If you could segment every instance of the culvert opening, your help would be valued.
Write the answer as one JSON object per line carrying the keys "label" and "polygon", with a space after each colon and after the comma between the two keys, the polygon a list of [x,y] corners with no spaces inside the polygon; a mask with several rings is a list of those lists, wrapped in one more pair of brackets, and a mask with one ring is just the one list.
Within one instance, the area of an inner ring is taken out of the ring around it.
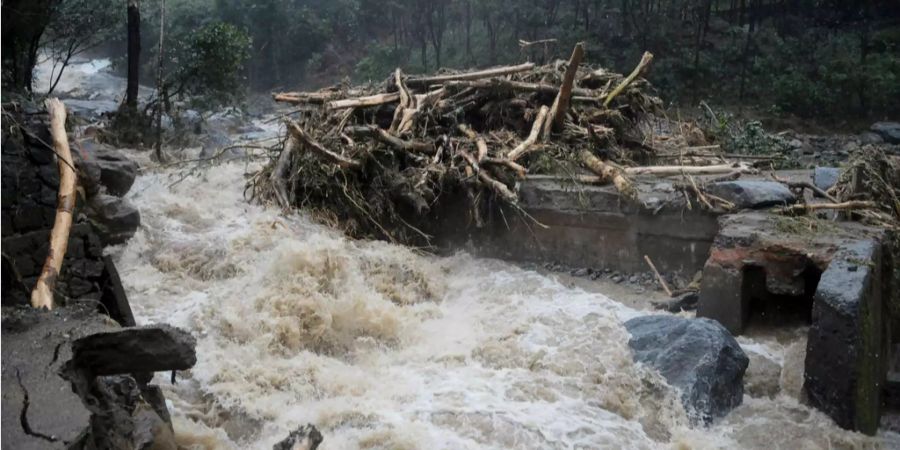
{"label": "culvert opening", "polygon": [[796,295],[771,292],[767,285],[767,276],[765,270],[761,267],[751,267],[745,268],[742,290],[748,309],[746,329],[758,328],[791,327],[811,324],[813,298],[823,271],[810,264],[805,267],[800,275],[803,283],[802,292]]}

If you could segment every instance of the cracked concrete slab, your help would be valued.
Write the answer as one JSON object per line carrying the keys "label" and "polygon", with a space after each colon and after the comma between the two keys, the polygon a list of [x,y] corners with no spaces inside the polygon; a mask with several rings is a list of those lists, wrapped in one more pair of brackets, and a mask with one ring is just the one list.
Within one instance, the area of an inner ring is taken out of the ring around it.
{"label": "cracked concrete slab", "polygon": [[62,308],[52,311],[38,311],[28,308],[4,308],[2,322],[3,336],[2,357],[2,449],[66,449],[81,440],[89,429],[91,413],[84,405],[80,397],[73,392],[71,383],[61,375],[62,366],[71,358],[70,341],[97,332],[115,329],[116,325],[89,309]]}

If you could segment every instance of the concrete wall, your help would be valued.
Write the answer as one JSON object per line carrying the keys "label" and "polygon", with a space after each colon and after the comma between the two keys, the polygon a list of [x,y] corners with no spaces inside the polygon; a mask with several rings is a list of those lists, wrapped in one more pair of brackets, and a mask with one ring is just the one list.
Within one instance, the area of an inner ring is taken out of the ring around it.
{"label": "concrete wall", "polygon": [[465,247],[480,255],[516,261],[556,262],[575,267],[609,268],[626,272],[643,272],[649,269],[642,256],[648,255],[660,271],[681,273],[689,277],[702,268],[707,258],[712,241],[718,230],[717,216],[696,208],[688,210],[680,197],[662,193],[645,192],[640,195],[643,206],[622,199],[613,187],[578,185],[551,180],[524,181],[519,189],[521,211],[514,208],[503,208],[503,213],[487,217],[485,228],[477,229],[469,222],[470,207],[464,196],[451,196],[442,203],[440,215],[433,215],[428,223],[437,224],[431,231],[439,245],[450,248]]}

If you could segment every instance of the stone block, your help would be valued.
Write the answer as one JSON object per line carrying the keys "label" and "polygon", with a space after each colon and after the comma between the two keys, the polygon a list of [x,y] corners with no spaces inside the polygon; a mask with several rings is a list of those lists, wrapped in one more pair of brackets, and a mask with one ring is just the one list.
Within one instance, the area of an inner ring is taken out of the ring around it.
{"label": "stone block", "polygon": [[804,386],[811,404],[829,415],[839,426],[872,435],[877,431],[880,416],[881,390],[884,384],[889,352],[888,334],[885,330],[886,309],[882,299],[883,287],[880,241],[873,239],[865,239],[842,246],[823,274],[815,294],[812,325],[809,331],[805,367]]}

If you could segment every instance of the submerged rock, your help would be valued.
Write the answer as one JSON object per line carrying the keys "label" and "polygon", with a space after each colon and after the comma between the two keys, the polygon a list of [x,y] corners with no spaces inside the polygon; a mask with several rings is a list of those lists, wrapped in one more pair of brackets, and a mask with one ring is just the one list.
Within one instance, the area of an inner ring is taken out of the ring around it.
{"label": "submerged rock", "polygon": [[301,426],[296,430],[291,432],[285,439],[277,443],[273,446],[273,450],[316,450],[323,440],[323,437],[314,425],[309,424]]}
{"label": "submerged rock", "polygon": [[681,399],[686,409],[694,414],[694,419],[706,423],[724,416],[743,401],[743,376],[749,364],[748,358],[732,335],[718,322],[708,319],[690,319],[666,315],[653,315],[634,318],[624,324],[632,337],[629,342],[635,361],[645,364],[659,371],[668,382],[682,391]]}
{"label": "submerged rock", "polygon": [[782,183],[767,181],[738,180],[714,183],[708,186],[708,190],[713,194],[731,202],[739,209],[756,209],[789,204],[796,201],[794,194]]}

